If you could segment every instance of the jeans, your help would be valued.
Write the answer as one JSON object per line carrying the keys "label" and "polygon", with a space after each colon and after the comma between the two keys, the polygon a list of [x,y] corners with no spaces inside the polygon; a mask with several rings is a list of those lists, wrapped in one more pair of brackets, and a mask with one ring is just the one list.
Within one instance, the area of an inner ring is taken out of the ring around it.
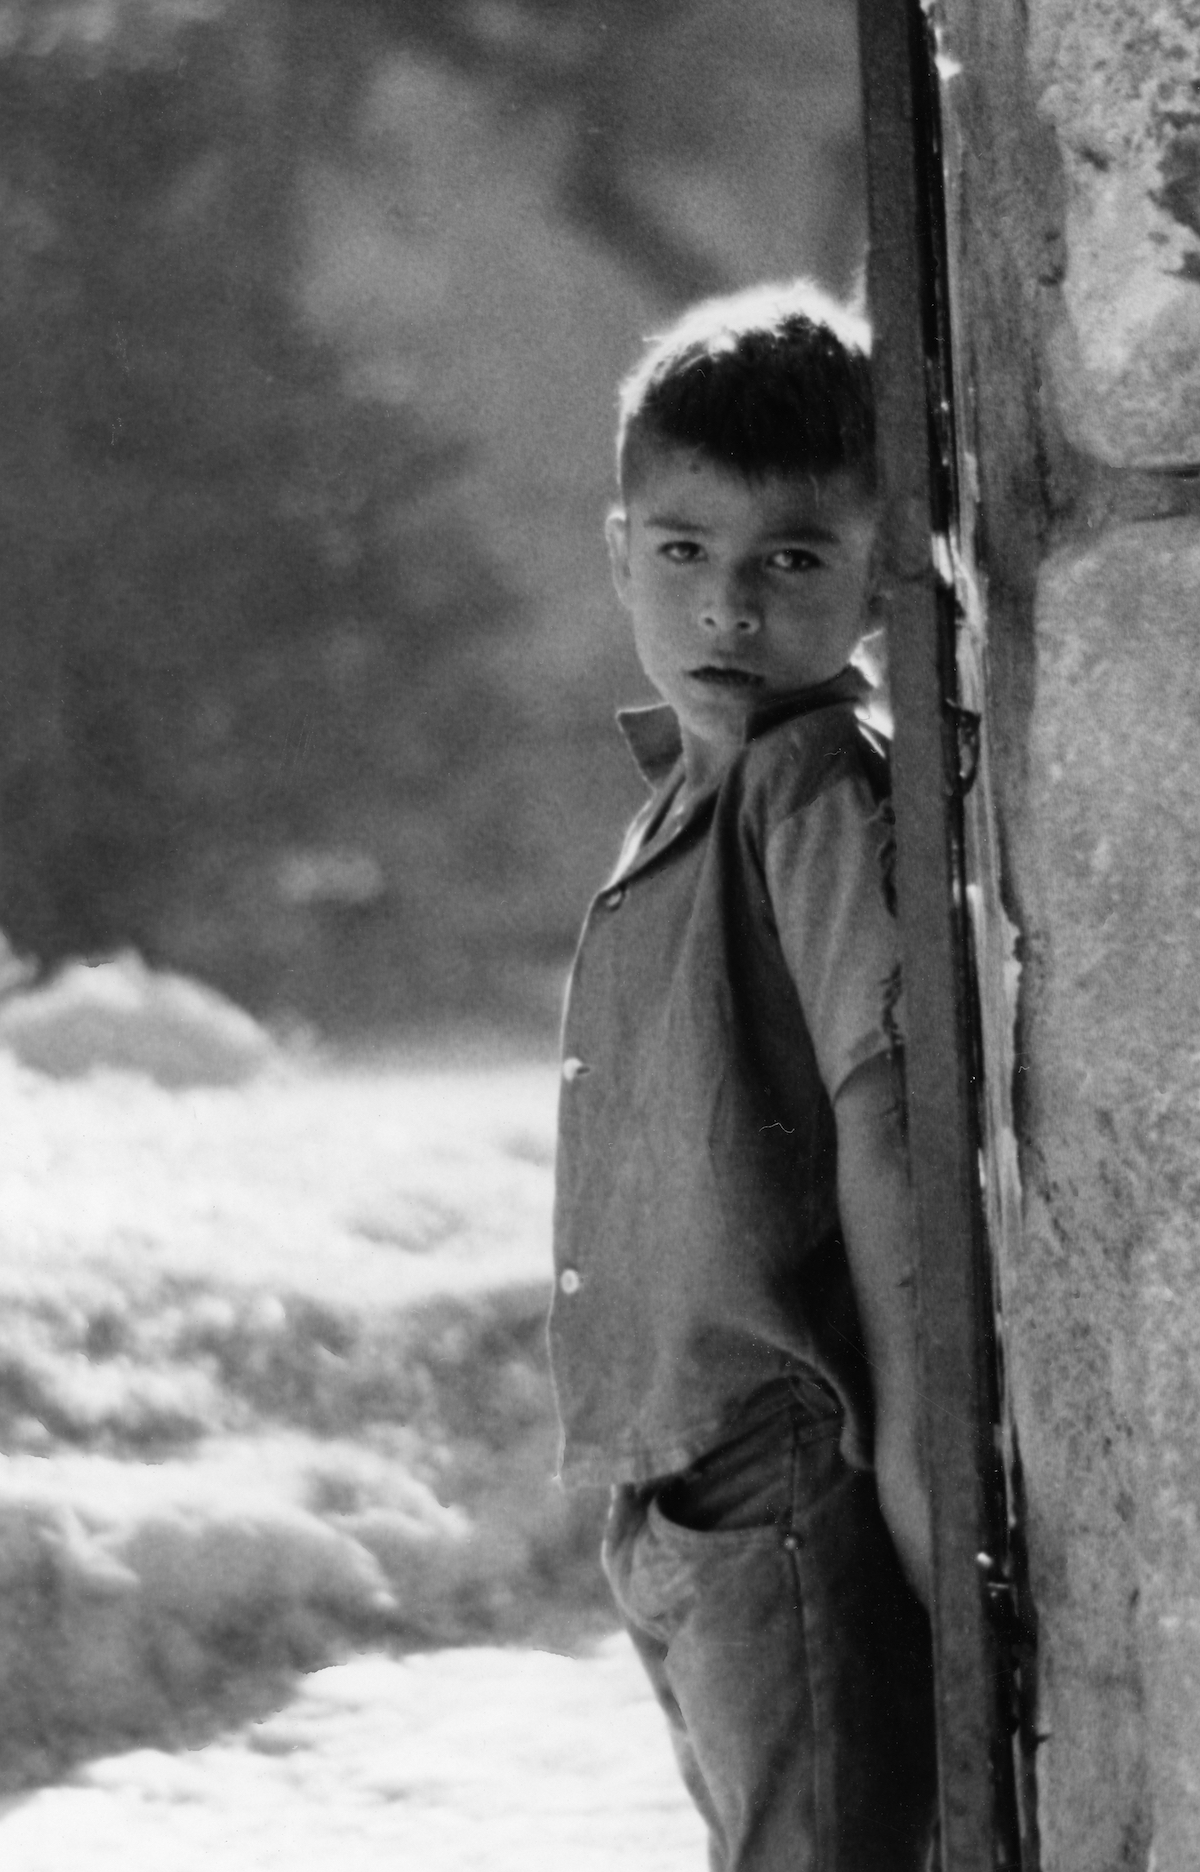
{"label": "jeans", "polygon": [[602,1558],[617,1604],[666,1716],[683,1777],[709,1828],[709,1872],[918,1872],[927,1863],[936,1784],[929,1629],[925,1614],[904,1580],[879,1509],[872,1475],[849,1468],[839,1453],[840,1407],[820,1382],[795,1377],[770,1386],[744,1415],[738,1434],[676,1477],[614,1491]]}

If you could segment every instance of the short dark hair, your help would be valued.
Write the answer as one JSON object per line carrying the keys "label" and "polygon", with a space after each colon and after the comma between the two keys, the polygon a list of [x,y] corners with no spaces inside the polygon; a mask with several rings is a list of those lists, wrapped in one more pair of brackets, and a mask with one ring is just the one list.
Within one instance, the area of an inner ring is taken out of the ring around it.
{"label": "short dark hair", "polygon": [[622,496],[626,498],[655,452],[681,448],[699,452],[713,464],[752,479],[773,475],[852,471],[870,492],[875,488],[874,411],[869,366],[870,328],[865,318],[808,281],[769,285],[699,303],[667,330],[649,340],[643,358],[620,386],[616,468]]}

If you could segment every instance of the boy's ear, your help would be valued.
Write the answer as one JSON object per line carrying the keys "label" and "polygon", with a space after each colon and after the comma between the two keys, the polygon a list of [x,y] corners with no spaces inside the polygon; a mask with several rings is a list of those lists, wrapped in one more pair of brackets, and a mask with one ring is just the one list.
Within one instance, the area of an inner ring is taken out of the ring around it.
{"label": "boy's ear", "polygon": [[630,605],[631,573],[629,551],[629,522],[626,510],[615,507],[608,515],[605,526],[605,535],[614,587],[619,601],[627,610]]}

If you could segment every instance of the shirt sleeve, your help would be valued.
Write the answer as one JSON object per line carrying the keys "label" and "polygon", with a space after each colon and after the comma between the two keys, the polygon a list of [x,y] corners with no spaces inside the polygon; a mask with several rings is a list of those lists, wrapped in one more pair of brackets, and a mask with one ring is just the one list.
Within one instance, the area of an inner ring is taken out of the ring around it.
{"label": "shirt sleeve", "polygon": [[768,888],[784,954],[809,1028],[822,1078],[831,1100],[858,1065],[903,1043],[903,1014],[897,929],[890,905],[892,838],[890,807],[876,802],[864,779],[852,775],[837,781],[777,825],[768,837],[765,856]]}

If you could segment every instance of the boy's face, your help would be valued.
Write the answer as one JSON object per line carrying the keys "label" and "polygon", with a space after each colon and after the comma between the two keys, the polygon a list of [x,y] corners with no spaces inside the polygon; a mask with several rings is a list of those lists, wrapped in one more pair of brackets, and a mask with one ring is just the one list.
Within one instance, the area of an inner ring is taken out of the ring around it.
{"label": "boy's face", "polygon": [[698,771],[728,758],[744,744],[750,717],[771,702],[829,679],[842,668],[864,631],[869,568],[877,518],[876,504],[851,473],[746,480],[685,449],[653,456],[625,509],[610,515],[607,534],[617,596],[631,616],[638,655],[649,679],[678,715],[691,768]]}

